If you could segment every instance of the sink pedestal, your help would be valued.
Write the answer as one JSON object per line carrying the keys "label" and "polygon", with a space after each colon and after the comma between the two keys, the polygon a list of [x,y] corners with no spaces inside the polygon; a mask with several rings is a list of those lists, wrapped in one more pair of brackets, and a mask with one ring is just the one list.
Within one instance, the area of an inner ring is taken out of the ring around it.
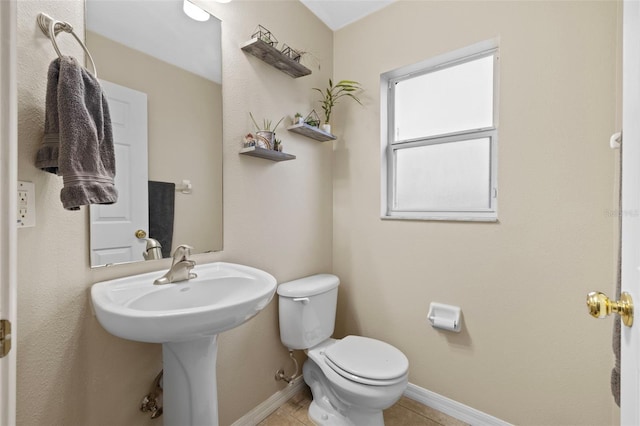
{"label": "sink pedestal", "polygon": [[217,386],[216,379],[217,335],[192,340],[180,342],[163,343],[163,417],[165,426],[218,426]]}

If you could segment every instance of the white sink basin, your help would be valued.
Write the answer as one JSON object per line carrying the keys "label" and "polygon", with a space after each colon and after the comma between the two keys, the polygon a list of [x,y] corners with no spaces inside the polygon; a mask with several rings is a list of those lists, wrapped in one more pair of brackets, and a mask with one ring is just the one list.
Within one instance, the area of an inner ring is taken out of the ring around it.
{"label": "white sink basin", "polygon": [[94,284],[91,289],[91,295],[97,318],[102,326],[113,335],[130,340],[155,343],[180,342],[211,336],[238,326],[254,316],[268,304],[274,295],[277,283],[274,277],[264,271],[241,265],[219,262],[197,265],[193,270],[199,277],[186,281],[154,286],[153,281],[164,274],[164,270]]}
{"label": "white sink basin", "polygon": [[166,271],[160,271],[97,283],[91,287],[92,301],[98,320],[105,329],[118,337],[142,342],[163,343],[163,425],[168,426],[218,426],[217,388],[216,381],[217,334],[240,325],[260,312],[272,300],[277,284],[275,278],[264,271],[241,265],[219,262],[199,265],[192,270],[199,276],[188,281],[159,285],[153,285],[154,280],[162,276]]}

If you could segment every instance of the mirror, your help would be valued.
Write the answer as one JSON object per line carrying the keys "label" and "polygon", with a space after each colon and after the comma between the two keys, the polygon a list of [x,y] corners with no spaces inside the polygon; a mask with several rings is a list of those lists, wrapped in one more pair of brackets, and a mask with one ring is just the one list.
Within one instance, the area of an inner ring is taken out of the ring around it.
{"label": "mirror", "polygon": [[108,100],[116,149],[116,186],[119,192],[118,203],[111,205],[92,205],[90,211],[91,267],[143,260],[149,237],[162,243],[162,257],[168,257],[179,244],[194,246],[194,253],[222,250],[222,133],[221,22],[214,17],[202,22],[191,19],[183,12],[183,0],[86,0],[86,45],[96,64],[98,76]]}

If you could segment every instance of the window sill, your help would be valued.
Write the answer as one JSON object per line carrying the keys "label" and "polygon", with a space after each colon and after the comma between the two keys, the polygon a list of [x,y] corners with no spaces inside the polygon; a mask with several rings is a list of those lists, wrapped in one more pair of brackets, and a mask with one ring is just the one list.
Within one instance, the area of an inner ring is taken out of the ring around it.
{"label": "window sill", "polygon": [[494,215],[490,216],[486,215],[482,216],[444,215],[429,214],[419,215],[411,215],[395,214],[393,215],[383,215],[379,218],[382,220],[421,221],[431,221],[442,222],[446,221],[453,222],[474,222],[497,223],[499,222],[498,218]]}

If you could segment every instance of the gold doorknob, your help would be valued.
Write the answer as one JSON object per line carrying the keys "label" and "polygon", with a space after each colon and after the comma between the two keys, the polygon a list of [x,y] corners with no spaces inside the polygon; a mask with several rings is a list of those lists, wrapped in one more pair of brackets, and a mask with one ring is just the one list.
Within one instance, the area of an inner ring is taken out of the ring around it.
{"label": "gold doorknob", "polygon": [[140,229],[135,232],[135,234],[136,238],[141,239],[147,238],[146,237],[147,235],[145,231],[141,229]]}
{"label": "gold doorknob", "polygon": [[611,301],[604,293],[598,292],[590,292],[587,296],[587,305],[590,315],[596,318],[603,318],[613,313],[619,314],[622,318],[623,322],[626,326],[631,327],[633,323],[633,301],[631,296],[628,292],[623,292],[619,301]]}

